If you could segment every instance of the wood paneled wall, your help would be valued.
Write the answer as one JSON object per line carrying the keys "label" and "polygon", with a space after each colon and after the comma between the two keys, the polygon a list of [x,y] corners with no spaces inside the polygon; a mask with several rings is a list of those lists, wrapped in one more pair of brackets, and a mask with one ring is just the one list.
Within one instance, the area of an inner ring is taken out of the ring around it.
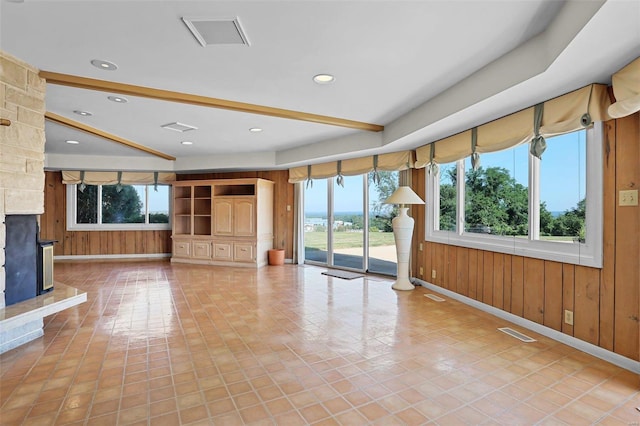
{"label": "wood paneled wall", "polygon": [[54,246],[54,256],[84,255],[112,255],[135,254],[158,254],[171,253],[171,230],[143,231],[67,231],[66,226],[66,188],[62,181],[62,176],[61,172],[50,171],[45,173],[45,184],[44,213],[40,218],[40,238],[45,239],[53,239],[59,241]]}
{"label": "wood paneled wall", "polygon": [[294,230],[294,185],[288,182],[288,170],[277,170],[273,171],[260,171],[217,173],[185,174],[176,176],[178,180],[226,179],[241,178],[261,178],[275,182],[274,191],[274,248],[280,248],[285,249],[285,258],[289,259],[293,259]]}
{"label": "wood paneled wall", "polygon": [[[45,174],[45,213],[40,217],[41,238],[59,240],[55,247],[55,256],[82,255],[154,254],[171,253],[171,231],[67,231],[66,226],[66,188],[62,181],[61,173],[52,171]],[[203,179],[214,179],[255,177],[275,181],[274,223],[274,248],[285,248],[285,258],[293,258],[294,215],[293,210],[294,184],[288,184],[288,171],[278,171],[217,173],[178,175],[178,180]]]}
{"label": "wood paneled wall", "polygon": [[[640,222],[640,207],[619,206],[617,193],[621,190],[636,189],[640,186],[640,112],[632,116],[607,122],[605,126],[604,148],[603,205],[604,222],[603,247],[603,269],[593,268],[424,241],[425,207],[415,205],[411,211],[416,223],[412,249],[412,274],[426,281],[609,350],[634,360],[640,360]],[[412,185],[418,194],[425,195],[425,169],[413,170]],[[564,323],[564,310],[574,311],[574,326]],[[431,278],[434,269],[437,277]]]}

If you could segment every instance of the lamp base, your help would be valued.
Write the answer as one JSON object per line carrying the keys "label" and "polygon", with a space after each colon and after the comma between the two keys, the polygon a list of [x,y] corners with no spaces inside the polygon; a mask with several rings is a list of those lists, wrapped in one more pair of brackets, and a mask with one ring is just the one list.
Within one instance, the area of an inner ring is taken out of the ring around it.
{"label": "lamp base", "polygon": [[409,280],[409,261],[411,246],[411,242],[414,225],[414,219],[407,215],[408,207],[400,207],[398,215],[392,220],[392,224],[397,255],[397,272],[396,281],[391,287],[396,290],[412,290],[415,288]]}
{"label": "lamp base", "polygon": [[397,290],[411,290],[415,289],[415,286],[407,279],[399,279],[392,285],[392,289]]}

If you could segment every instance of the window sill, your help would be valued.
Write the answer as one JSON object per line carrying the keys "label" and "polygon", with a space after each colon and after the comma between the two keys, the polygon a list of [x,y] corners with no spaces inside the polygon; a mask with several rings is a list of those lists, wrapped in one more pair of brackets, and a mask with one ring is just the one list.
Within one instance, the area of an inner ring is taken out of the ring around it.
{"label": "window sill", "polygon": [[171,224],[104,224],[100,225],[94,224],[76,224],[68,227],[67,231],[146,231],[167,230],[171,230]]}

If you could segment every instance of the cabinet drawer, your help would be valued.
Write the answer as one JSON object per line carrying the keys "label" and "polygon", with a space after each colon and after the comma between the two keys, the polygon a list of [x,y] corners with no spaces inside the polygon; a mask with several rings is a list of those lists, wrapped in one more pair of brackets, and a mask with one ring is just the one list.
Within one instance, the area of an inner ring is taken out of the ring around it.
{"label": "cabinet drawer", "polygon": [[254,245],[250,243],[234,243],[234,260],[237,261],[250,262],[254,260]]}
{"label": "cabinet drawer", "polygon": [[190,257],[190,245],[189,241],[174,241],[173,244],[173,255],[177,257]]}
{"label": "cabinet drawer", "polygon": [[213,254],[214,259],[219,260],[232,260],[232,255],[231,244],[227,243],[214,243],[213,246],[214,253]]}
{"label": "cabinet drawer", "polygon": [[195,241],[197,242],[193,242],[193,257],[201,259],[211,259],[211,242],[199,242]]}

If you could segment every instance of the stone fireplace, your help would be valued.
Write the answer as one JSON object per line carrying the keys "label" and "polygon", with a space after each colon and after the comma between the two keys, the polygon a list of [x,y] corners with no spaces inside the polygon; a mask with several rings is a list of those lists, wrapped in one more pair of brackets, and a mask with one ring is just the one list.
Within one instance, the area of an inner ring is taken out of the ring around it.
{"label": "stone fireplace", "polygon": [[48,293],[37,297],[38,257],[38,232],[37,217],[44,212],[45,87],[46,83],[38,74],[38,70],[0,50],[0,159],[0,354],[43,335],[43,318],[86,301],[87,294],[61,284]]}
{"label": "stone fireplace", "polygon": [[[31,216],[30,222],[33,230],[35,217],[44,212],[44,155],[45,137],[44,133],[45,93],[46,82],[38,76],[38,70],[0,50],[0,118],[3,119],[0,128],[0,149],[2,153],[0,164],[0,249],[0,264],[3,268],[0,272],[0,308],[6,305],[5,298],[7,279],[6,262],[13,260],[5,258],[7,226],[19,226],[11,219],[7,222],[7,216],[24,218],[25,214]],[[12,280],[25,278],[19,275],[10,277]],[[35,264],[31,273],[35,274]],[[35,242],[31,250],[35,250]]]}

